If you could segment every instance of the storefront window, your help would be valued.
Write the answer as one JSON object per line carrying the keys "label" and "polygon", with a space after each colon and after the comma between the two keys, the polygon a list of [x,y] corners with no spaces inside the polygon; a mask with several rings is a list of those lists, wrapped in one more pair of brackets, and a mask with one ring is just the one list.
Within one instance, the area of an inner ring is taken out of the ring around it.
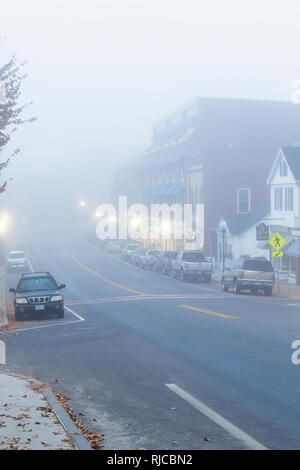
{"label": "storefront window", "polygon": [[294,257],[290,257],[290,272],[292,275],[296,275],[296,258]]}
{"label": "storefront window", "polygon": [[282,271],[289,271],[289,257],[285,255],[282,258],[282,265],[281,267]]}

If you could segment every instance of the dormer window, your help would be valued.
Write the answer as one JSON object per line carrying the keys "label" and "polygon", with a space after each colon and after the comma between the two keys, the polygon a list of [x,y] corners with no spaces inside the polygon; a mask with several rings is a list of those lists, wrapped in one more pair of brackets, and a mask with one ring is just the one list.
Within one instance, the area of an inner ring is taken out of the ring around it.
{"label": "dormer window", "polygon": [[280,163],[280,176],[284,177],[287,176],[287,165],[285,161],[283,160],[281,160]]}

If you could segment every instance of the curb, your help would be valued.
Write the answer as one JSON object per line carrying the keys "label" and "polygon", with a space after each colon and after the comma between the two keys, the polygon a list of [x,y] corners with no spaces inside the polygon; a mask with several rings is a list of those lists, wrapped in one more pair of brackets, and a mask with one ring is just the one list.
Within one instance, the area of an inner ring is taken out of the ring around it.
{"label": "curb", "polygon": [[8,322],[6,306],[6,291],[4,271],[0,273],[2,275],[0,279],[3,280],[2,290],[3,306],[3,319],[2,323],[0,320],[0,328],[5,328],[8,326]]}
{"label": "curb", "polygon": [[49,387],[43,391],[45,397],[51,406],[55,414],[65,430],[71,436],[74,441],[77,450],[92,450],[86,438],[82,435],[80,431],[75,425],[71,419],[58,401],[51,389]]}

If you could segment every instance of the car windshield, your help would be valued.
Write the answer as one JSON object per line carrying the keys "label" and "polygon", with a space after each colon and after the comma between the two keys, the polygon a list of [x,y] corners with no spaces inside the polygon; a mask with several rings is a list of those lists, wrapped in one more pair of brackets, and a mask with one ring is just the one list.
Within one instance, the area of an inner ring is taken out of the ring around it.
{"label": "car windshield", "polygon": [[170,259],[175,259],[177,257],[178,253],[179,252],[173,251],[169,251],[171,252],[166,252],[164,256]]}
{"label": "car windshield", "polygon": [[266,272],[273,272],[273,268],[271,263],[269,261],[259,260],[246,260],[243,265],[243,269],[248,270]]}
{"label": "car windshield", "polygon": [[25,278],[20,280],[20,281],[17,288],[17,292],[35,291],[42,290],[55,290],[57,289],[57,285],[55,281],[52,277],[41,276],[39,277]]}
{"label": "car windshield", "polygon": [[203,260],[205,259],[203,253],[199,252],[185,252],[182,257],[183,262],[184,261],[195,262],[205,261]]}
{"label": "car windshield", "polygon": [[14,253],[9,253],[8,256],[9,259],[15,259],[24,258],[25,256],[24,252],[18,252]]}
{"label": "car windshield", "polygon": [[129,250],[135,250],[140,247],[136,245],[128,245],[126,249]]}

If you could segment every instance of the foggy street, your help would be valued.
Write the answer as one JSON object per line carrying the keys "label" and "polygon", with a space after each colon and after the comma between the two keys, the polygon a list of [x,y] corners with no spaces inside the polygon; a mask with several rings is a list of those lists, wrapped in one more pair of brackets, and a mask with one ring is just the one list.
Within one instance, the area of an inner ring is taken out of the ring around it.
{"label": "foggy street", "polygon": [[[296,448],[300,438],[299,420],[300,406],[297,393],[300,369],[291,363],[291,344],[298,332],[295,328],[299,321],[299,305],[282,299],[225,293],[212,284],[186,283],[152,272],[144,271],[100,250],[78,235],[67,233],[58,238],[41,231],[26,241],[31,268],[37,271],[49,270],[59,281],[66,284],[65,298],[66,316],[60,320],[37,320],[19,324],[17,333],[4,337],[7,344],[7,367],[10,371],[37,377],[66,393],[71,399],[71,405],[87,427],[105,434],[104,449],[185,449],[199,449]],[[8,277],[9,287],[14,287],[17,276],[11,273]],[[213,412],[227,421],[221,426]]]}
{"label": "foggy street", "polygon": [[202,465],[203,450],[235,458],[226,450],[300,450],[300,401],[298,396],[300,372],[300,120],[299,1],[244,0],[156,0],[11,0],[1,2],[0,27],[0,451],[13,450],[73,451],[85,451],[96,456],[98,467],[122,466],[144,470],[171,465]]}

